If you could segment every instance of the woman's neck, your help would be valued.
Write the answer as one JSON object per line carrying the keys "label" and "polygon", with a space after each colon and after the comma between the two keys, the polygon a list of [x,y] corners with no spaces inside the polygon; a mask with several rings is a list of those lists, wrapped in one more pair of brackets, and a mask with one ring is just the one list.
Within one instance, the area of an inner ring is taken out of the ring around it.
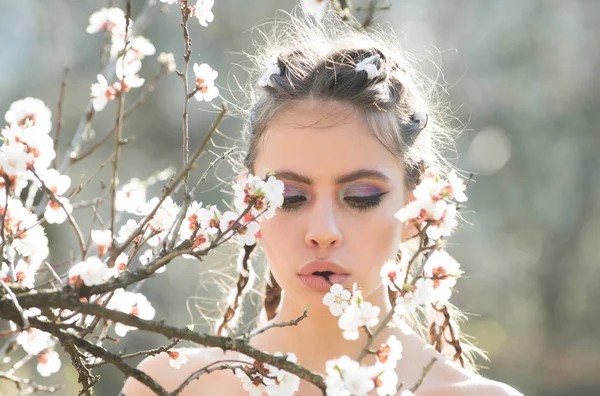
{"label": "woman's neck", "polygon": [[[333,316],[326,306],[310,308],[307,317],[299,321],[297,325],[273,328],[255,337],[250,343],[254,346],[271,353],[278,352],[291,352],[295,353],[300,364],[311,370],[324,373],[325,361],[347,355],[354,359],[364,347],[368,337],[361,328],[358,340],[347,340],[342,335],[342,331],[338,325],[338,317]],[[271,323],[280,323],[294,321],[304,313],[304,307],[288,299],[284,295],[281,308]],[[387,291],[381,287],[369,295],[364,295],[364,299],[381,308],[379,316],[380,322],[391,308],[387,298]],[[392,333],[391,329],[386,328],[376,338],[371,347],[377,349]],[[372,364],[372,358],[365,358],[364,364]]]}

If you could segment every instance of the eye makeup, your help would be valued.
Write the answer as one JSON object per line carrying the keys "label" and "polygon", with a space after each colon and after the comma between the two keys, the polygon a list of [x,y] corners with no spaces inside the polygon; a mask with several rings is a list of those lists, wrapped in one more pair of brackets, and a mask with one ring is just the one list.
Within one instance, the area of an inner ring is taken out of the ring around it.
{"label": "eye makeup", "polygon": [[[382,196],[388,193],[383,191],[378,187],[372,184],[363,183],[350,186],[342,191],[339,195],[340,199],[348,206],[353,209],[360,211],[366,211],[377,206],[381,203]],[[286,185],[284,188],[284,201],[281,210],[288,211],[298,210],[308,199],[306,195],[302,190]]]}

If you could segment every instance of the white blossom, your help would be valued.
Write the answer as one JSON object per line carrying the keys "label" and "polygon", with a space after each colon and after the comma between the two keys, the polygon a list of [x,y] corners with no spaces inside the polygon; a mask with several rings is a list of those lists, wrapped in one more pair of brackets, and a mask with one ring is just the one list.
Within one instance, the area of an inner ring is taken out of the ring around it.
{"label": "white blossom", "polygon": [[[8,127],[2,130],[2,134],[7,140],[7,144],[2,147],[3,151],[12,148],[17,153],[26,153],[27,168],[33,167],[38,175],[42,175],[50,166],[52,161],[56,155],[53,146],[53,139],[46,133],[42,133],[39,127],[32,125],[28,122],[22,126],[18,126],[15,122]],[[31,173],[26,177],[35,181],[36,177]]]}
{"label": "white blossom", "polygon": [[238,230],[237,234],[234,238],[238,245],[243,246],[247,245],[250,246],[256,244],[257,239],[257,235],[260,229],[259,224],[255,221],[251,221],[251,222],[243,224]]}
{"label": "white blossom", "polygon": [[423,269],[424,276],[433,279],[434,285],[434,291],[435,295],[433,299],[436,301],[447,301],[450,297],[452,292],[451,289],[456,283],[456,279],[464,272],[460,268],[460,264],[445,251],[441,250],[435,250],[430,256]]}
{"label": "white blossom", "polygon": [[89,34],[93,34],[99,31],[116,32],[125,32],[126,20],[124,10],[114,7],[112,8],[103,8],[93,13],[89,18],[89,24],[85,31]]}
{"label": "white blossom", "polygon": [[[107,308],[130,314],[133,314],[144,320],[150,320],[154,318],[155,314],[155,310],[147,299],[143,294],[126,291],[123,289],[116,289],[112,297],[107,306]],[[134,327],[128,326],[118,322],[115,326],[115,332],[122,337],[126,335],[128,331],[137,329]]]}
{"label": "white blossom", "polygon": [[437,240],[445,236],[449,236],[455,230],[458,225],[456,205],[451,203],[446,205],[445,204],[445,209],[438,223],[429,226],[426,231],[429,238],[433,240]]}
{"label": "white blossom", "polygon": [[62,224],[72,212],[73,208],[69,201],[66,197],[57,197],[56,200],[52,199],[49,202],[44,213],[44,217],[48,223]]}
{"label": "white blossom", "polygon": [[[115,70],[118,81],[115,85],[115,89],[119,90],[123,89],[126,93],[132,88],[137,88],[143,85],[145,80],[137,75],[141,68],[142,63],[133,51],[127,51],[124,56],[119,57],[116,61],[116,70]],[[123,87],[120,86],[122,80]]]}
{"label": "white blossom", "polygon": [[146,202],[146,185],[136,178],[132,178],[131,180],[116,192],[115,201],[115,209],[118,211],[125,211],[129,213],[136,214],[139,212],[140,206]]}
{"label": "white blossom", "polygon": [[101,259],[96,256],[89,256],[87,259],[76,264],[71,268],[68,275],[69,283],[77,285],[80,279],[85,285],[90,286],[99,285],[105,282],[109,278],[110,274],[108,266]]}
{"label": "white blossom", "polygon": [[118,257],[115,260],[114,266],[108,270],[108,274],[107,278],[117,277],[122,273],[127,270],[128,263],[129,259],[128,255],[125,253],[120,253]]}
{"label": "white blossom", "polygon": [[[219,210],[215,205],[211,205],[205,208],[200,208],[195,212],[197,216],[197,220],[199,221],[199,225],[204,231],[210,235],[215,235],[219,233],[219,231],[223,232],[228,228],[224,226],[228,221],[222,221],[223,216]],[[231,219],[232,215],[226,213],[225,219]],[[234,218],[240,216],[236,213]]]}
{"label": "white blossom", "polygon": [[395,314],[401,317],[405,316],[409,316],[415,312],[418,305],[418,302],[413,292],[406,292],[405,294],[399,297],[395,300],[394,308]]}
{"label": "white blossom", "polygon": [[186,364],[189,360],[186,355],[182,350],[177,350],[179,351],[170,350],[172,351],[167,351],[167,353],[169,357],[169,364],[173,367],[177,369],[180,369],[182,365]]}
{"label": "white blossom", "polygon": [[195,231],[202,229],[202,231],[206,231],[202,224],[202,217],[206,217],[205,213],[209,211],[205,208],[202,208],[202,203],[200,202],[193,201],[188,208],[184,219],[182,222],[179,232],[180,240],[187,240],[192,237]]}
{"label": "white blossom", "polygon": [[[69,176],[65,175],[61,175],[57,170],[53,169],[49,169],[40,176],[40,178],[46,187],[51,190],[54,194],[61,195],[65,194],[67,190],[71,184],[71,180]],[[41,185],[37,179],[36,180],[37,184]]]}
{"label": "white blossom", "polygon": [[464,202],[468,200],[468,198],[464,192],[466,190],[466,186],[461,178],[459,178],[453,169],[448,175],[448,179],[451,191],[451,198],[455,199],[458,202]]}
{"label": "white blossom", "polygon": [[90,88],[90,94],[94,111],[98,112],[103,110],[106,106],[109,100],[115,100],[117,93],[116,89],[109,85],[106,79],[102,74],[97,74],[97,82],[92,84]]}
{"label": "white blossom", "polygon": [[34,155],[25,151],[25,146],[21,144],[17,145],[12,145],[4,145],[0,147],[0,171],[6,174],[10,178],[14,178],[15,183],[19,178],[24,179],[27,177],[27,173],[28,164],[32,163],[34,159]]}
{"label": "white blossom", "polygon": [[194,8],[194,14],[197,18],[201,26],[207,27],[209,22],[211,22],[214,20],[214,16],[211,10],[214,4],[214,0],[198,0]]}
{"label": "white blossom", "polygon": [[328,360],[326,363],[326,376],[325,380],[327,388],[326,389],[327,395],[336,396],[365,396],[374,389],[374,383],[370,375],[370,371],[367,367],[362,367],[355,361],[345,355],[335,360]]}
{"label": "white blossom", "polygon": [[15,123],[20,126],[30,125],[36,127],[39,132],[46,134],[50,132],[52,128],[51,113],[50,109],[46,106],[42,100],[36,98],[28,97],[14,102],[10,105],[9,109],[5,114],[5,121],[9,124]]}
{"label": "white blossom", "polygon": [[104,255],[106,251],[112,244],[112,234],[110,230],[91,230],[91,238],[95,245],[97,246],[100,256]]}
{"label": "white blossom", "polygon": [[[147,249],[140,255],[139,260],[143,266],[145,266],[149,264],[152,259],[153,255],[153,253],[152,249]],[[155,273],[162,273],[166,271],[166,265],[165,265],[156,270]]]}
{"label": "white blossom", "polygon": [[[296,394],[301,380],[296,376],[285,371],[265,363],[260,365],[260,371],[267,375],[253,374],[256,381],[251,380],[248,375],[238,368],[235,369],[235,375],[241,380],[243,388],[251,395],[261,396],[265,393],[270,396],[290,396]],[[294,353],[286,353],[286,360],[295,363],[298,361]],[[247,368],[253,370],[254,363],[250,361],[246,356],[241,359],[248,362]],[[275,352],[274,355],[280,357],[284,355],[280,352]]]}
{"label": "white blossom", "polygon": [[[177,214],[179,210],[179,206],[174,202],[169,195],[161,204],[152,218],[148,223],[151,228],[156,231],[164,231],[169,229],[172,224],[176,219]],[[145,216],[149,215],[154,209],[160,201],[158,197],[154,197],[141,207],[141,213]]]}
{"label": "white blossom", "polygon": [[323,304],[329,307],[330,312],[335,316],[340,316],[348,306],[351,295],[350,291],[344,289],[341,284],[335,284],[331,286],[330,290],[323,298]]}
{"label": "white blossom", "polygon": [[55,351],[48,351],[38,355],[38,360],[37,369],[41,376],[47,377],[54,373],[59,372],[61,365],[59,354]]}
{"label": "white blossom", "polygon": [[15,274],[17,282],[28,288],[33,289],[35,285],[35,276],[37,268],[28,264],[25,260],[19,259],[14,269]]}
{"label": "white blossom", "polygon": [[398,377],[394,369],[388,369],[377,375],[376,388],[377,394],[381,396],[396,395],[397,391]]}
{"label": "white blossom", "polygon": [[265,193],[267,201],[269,206],[266,212],[262,216],[258,218],[258,222],[263,218],[268,219],[274,216],[277,208],[279,208],[283,204],[284,198],[283,194],[284,190],[284,183],[273,176],[269,176],[266,182],[266,186]]}
{"label": "white blossom", "polygon": [[[294,395],[298,389],[300,384],[300,380],[297,376],[276,367],[269,365],[267,365],[270,372],[269,378],[263,378],[266,385],[266,391],[269,396],[283,396]],[[286,360],[297,364],[297,358],[294,353],[287,352],[286,356]],[[282,352],[276,352],[273,356],[283,356]]]}
{"label": "white blossom", "polygon": [[432,279],[426,278],[419,278],[415,283],[415,287],[414,294],[418,305],[422,305],[427,304],[434,302],[435,297],[434,288],[434,283]]}
{"label": "white blossom", "polygon": [[176,71],[176,66],[175,59],[173,53],[168,53],[162,52],[158,57],[158,61],[168,72],[172,72]]}
{"label": "white blossom", "polygon": [[266,386],[260,382],[254,383],[241,369],[237,368],[234,371],[235,375],[241,380],[243,389],[248,392],[249,396],[262,396],[265,391],[266,393]]}
{"label": "white blossom", "polygon": [[338,319],[338,325],[343,331],[343,337],[349,340],[354,340],[358,339],[359,329],[364,326],[371,327],[375,326],[379,321],[378,316],[380,312],[380,308],[371,304],[371,303],[364,301],[359,305],[357,304],[351,304]]}
{"label": "white blossom", "polygon": [[142,59],[146,56],[150,56],[155,54],[156,50],[155,46],[146,38],[142,36],[135,36],[131,42],[131,50],[134,52],[138,59]]}
{"label": "white blossom", "polygon": [[35,328],[31,328],[20,333],[16,340],[19,345],[21,345],[26,352],[32,355],[37,355],[41,352],[53,346],[54,342],[50,334]]}
{"label": "white blossom", "polygon": [[396,260],[389,260],[385,262],[380,271],[380,274],[382,278],[382,284],[387,287],[391,290],[397,290],[397,287],[402,288],[405,279],[406,273],[405,271],[401,269],[401,264],[397,263]]}
{"label": "white blossom", "polygon": [[137,229],[139,224],[135,220],[131,219],[130,219],[125,223],[127,224],[122,225],[119,230],[116,239],[117,242],[121,244],[125,242]]}
{"label": "white blossom", "polygon": [[195,99],[199,101],[210,101],[219,95],[219,90],[215,84],[215,80],[218,76],[218,72],[213,69],[207,64],[204,63],[199,65],[194,62],[193,69],[195,76],[195,82],[197,91],[194,95]]}
{"label": "white blossom", "polygon": [[376,357],[376,369],[387,370],[396,368],[398,359],[399,361],[402,357],[403,347],[399,340],[395,337],[397,336],[393,335],[387,338],[385,343],[381,345],[377,352]]}
{"label": "white blossom", "polygon": [[301,4],[304,9],[308,14],[313,16],[315,19],[320,20],[324,17],[328,7],[327,0],[301,0]]}
{"label": "white blossom", "polygon": [[[240,212],[244,211],[252,202],[252,208],[250,213],[260,221],[262,217],[269,218],[275,214],[277,208],[281,206],[283,202],[283,183],[273,176],[269,176],[266,183],[260,177],[249,174],[234,184],[234,192],[235,196],[234,203],[236,209]],[[263,211],[266,212],[260,216]]]}

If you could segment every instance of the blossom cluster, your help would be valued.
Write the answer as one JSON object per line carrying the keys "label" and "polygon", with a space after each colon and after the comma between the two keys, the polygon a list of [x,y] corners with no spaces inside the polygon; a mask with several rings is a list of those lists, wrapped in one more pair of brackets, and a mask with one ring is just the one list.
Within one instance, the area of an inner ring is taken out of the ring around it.
{"label": "blossom cluster", "polygon": [[5,115],[6,126],[1,130],[2,144],[0,148],[0,213],[3,228],[0,238],[3,249],[3,261],[0,268],[0,276],[4,281],[17,282],[29,288],[34,287],[34,277],[37,270],[49,254],[48,241],[43,228],[35,213],[31,212],[30,207],[32,203],[30,199],[26,199],[24,204],[18,197],[27,188],[27,196],[32,197],[41,186],[50,198],[43,214],[47,223],[63,223],[72,211],[72,207],[67,197],[63,196],[70,185],[69,176],[63,175],[51,167],[55,156],[54,143],[49,134],[52,127],[51,112],[40,99],[26,98],[12,103]]}
{"label": "blossom cluster", "polygon": [[[96,253],[83,258],[69,269],[66,280],[72,288],[88,287],[100,285],[128,271],[138,251],[141,265],[147,265],[154,256],[155,249],[173,238],[179,243],[187,242],[193,252],[205,249],[217,238],[229,240],[242,246],[256,243],[260,227],[258,221],[262,216],[272,216],[283,201],[283,183],[271,176],[266,181],[250,175],[234,185],[235,209],[222,212],[214,205],[203,207],[202,203],[192,202],[181,217],[183,209],[168,196],[159,204],[159,198],[147,199],[146,188],[157,181],[169,178],[172,172],[168,170],[143,181],[134,178],[116,191],[115,209],[126,215],[143,216],[148,221],[137,235],[141,220],[125,219],[116,236],[106,229],[93,229],[90,234]],[[49,255],[48,242],[43,223],[63,223],[72,214],[72,206],[66,194],[71,182],[68,176],[60,174],[52,165],[55,155],[54,142],[50,135],[52,127],[51,112],[40,99],[26,98],[12,103],[5,115],[6,126],[1,132],[3,140],[0,150],[0,217],[2,226],[1,241],[4,259],[0,267],[0,279],[7,283],[16,283],[31,289],[36,287],[36,273]],[[61,365],[58,353],[54,351],[56,341],[49,333],[30,327],[19,334],[16,341],[29,354],[38,358],[38,371],[45,376],[57,372]],[[108,308],[150,320],[156,312],[144,294],[118,289],[104,295],[92,295],[85,300],[91,303],[102,304]],[[95,317],[65,310],[53,310],[53,315],[65,324],[74,324],[84,329],[94,322]],[[114,243],[124,244],[134,235],[133,248],[120,254],[110,267],[107,255]],[[32,198],[41,188],[48,201],[41,219],[31,210]],[[121,337],[134,328],[118,323],[106,323],[107,328],[114,325],[114,331]],[[35,317],[40,320],[48,320],[38,309],[32,308],[24,312],[25,317]],[[17,325],[10,322],[14,331]],[[150,249],[140,250],[145,245]]]}
{"label": "blossom cluster", "polygon": [[[413,314],[419,306],[424,306],[432,328],[437,331],[448,331],[445,316],[441,314],[452,293],[452,288],[456,283],[456,279],[462,275],[459,263],[441,248],[440,240],[450,235],[458,226],[457,206],[468,199],[465,193],[466,186],[453,170],[446,180],[438,175],[429,173],[414,190],[410,202],[396,214],[396,218],[407,226],[415,226],[421,231],[425,231],[428,246],[432,249],[427,256],[422,272],[412,282],[408,283],[406,273],[408,269],[408,251],[401,252],[402,258],[400,264],[393,261],[384,264],[381,273],[383,282],[400,293],[394,304],[395,313],[400,317]],[[456,322],[449,322],[455,332],[459,330]],[[453,355],[454,349],[448,347],[446,355]]]}
{"label": "blossom cluster", "polygon": [[[376,355],[376,361],[374,365],[364,366],[344,355],[338,359],[330,360],[326,363],[326,382],[328,395],[365,395],[375,389],[378,395],[395,395],[398,379],[395,369],[397,362],[402,356],[402,346],[395,336],[390,336],[386,342],[381,345]],[[334,316],[339,316],[338,325],[343,331],[343,337],[349,340],[358,340],[359,330],[364,327],[369,328],[376,326],[379,322],[380,308],[364,300],[361,290],[354,284],[351,292],[339,284],[333,284],[323,298],[323,302]]]}
{"label": "blossom cluster", "polygon": [[[198,21],[201,26],[207,27],[209,22],[211,22],[214,20],[214,16],[212,12],[212,8],[214,5],[214,0],[197,0],[196,5],[189,7],[191,15],[197,17]],[[171,4],[176,4],[182,1],[180,0],[161,0],[162,3]]]}
{"label": "blossom cluster", "polygon": [[90,87],[93,108],[96,112],[103,110],[109,101],[114,100],[120,91],[129,92],[131,88],[139,88],[144,84],[145,80],[139,77],[138,73],[142,66],[141,62],[144,57],[155,54],[156,50],[153,44],[146,38],[135,34],[135,28],[134,23],[131,19],[127,20],[125,13],[122,9],[115,7],[111,8],[103,8],[90,15],[87,33],[92,34],[103,31],[109,34],[111,38],[111,44],[109,53],[111,61],[115,61],[115,73],[118,80],[112,84],[108,83],[107,78],[101,74],[97,74],[97,82]]}
{"label": "blossom cluster", "polygon": [[[254,361],[242,368],[235,368],[235,374],[242,382],[243,388],[252,396],[259,396],[265,393],[270,396],[291,396],[299,389],[300,380],[297,376],[278,368],[265,363]],[[286,360],[295,363],[298,361],[294,353],[286,353]],[[276,352],[273,356],[281,357],[284,355],[280,352]]]}
{"label": "blossom cluster", "polygon": [[[218,72],[205,63],[200,64],[194,63],[193,70],[195,77],[195,83],[194,98],[199,101],[204,101],[209,102],[219,96],[219,90],[215,83],[215,81],[218,76]],[[214,15],[212,11],[214,4],[214,0],[197,0],[194,6],[188,6],[190,15],[196,17],[200,25],[205,27],[214,20]],[[171,4],[178,4],[181,0],[161,0],[162,3]]]}
{"label": "blossom cluster", "polygon": [[468,201],[464,192],[466,186],[453,170],[449,175],[448,180],[444,180],[438,174],[428,174],[414,190],[410,201],[408,205],[398,211],[395,216],[400,221],[406,226],[415,225],[421,229],[426,228],[426,235],[432,240],[438,240],[443,237],[448,236],[454,231],[458,224],[457,213],[457,203]]}

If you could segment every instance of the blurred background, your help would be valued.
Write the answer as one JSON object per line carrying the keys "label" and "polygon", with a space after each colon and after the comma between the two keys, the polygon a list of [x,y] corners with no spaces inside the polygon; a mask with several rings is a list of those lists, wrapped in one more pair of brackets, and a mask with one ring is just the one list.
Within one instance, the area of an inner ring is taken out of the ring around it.
{"label": "blurred background", "polygon": [[[466,273],[457,286],[453,302],[471,316],[462,329],[476,338],[478,346],[489,352],[490,362],[480,361],[483,375],[510,384],[528,396],[591,396],[600,394],[600,337],[598,244],[600,240],[600,96],[598,72],[600,68],[600,2],[591,0],[475,1],[393,0],[390,9],[377,14],[376,22],[395,32],[405,49],[421,59],[423,70],[447,89],[453,114],[465,129],[451,158],[460,169],[477,174],[468,191],[467,221],[452,239],[449,251],[457,258]],[[87,105],[90,87],[99,71],[103,34],[86,34],[89,14],[104,6],[124,6],[122,1],[0,0],[0,112],[5,112],[13,101],[29,96],[40,98],[52,109],[54,122],[64,67],[70,67],[63,110],[64,121],[59,148],[61,157]],[[178,326],[192,324],[209,332],[221,300],[233,280],[232,249],[225,248],[201,262],[184,260],[172,263],[167,271],[146,282],[141,288],[157,310],[156,318]],[[275,16],[278,9],[291,10],[298,3],[293,0],[236,1],[218,0],[213,8],[215,21],[202,28],[194,18],[189,25],[193,41],[192,62],[208,63],[219,72],[217,83],[224,98],[236,104],[236,77],[243,84],[247,76],[238,65],[246,62],[242,52],[253,53],[251,28]],[[126,121],[124,135],[132,141],[123,148],[119,176],[122,184],[134,177],[145,179],[169,167],[181,168],[182,81],[173,73],[163,78],[145,104]],[[159,69],[156,57],[160,52],[173,52],[181,67],[183,43],[178,7],[172,4],[156,14],[144,34],[156,46],[157,54],[144,59],[141,74],[148,82]],[[218,111],[219,99],[210,103],[190,101],[191,149],[198,146]],[[47,228],[51,245],[51,261],[59,270],[77,249],[70,227],[66,224]],[[63,370],[46,380],[38,375],[32,363],[16,372],[44,384],[65,383],[64,395],[76,395],[78,388],[76,371],[63,358]],[[95,153],[69,170],[73,183],[91,176],[113,152],[112,138]],[[202,186],[201,202],[219,204],[228,199],[216,178],[232,178],[230,166],[222,162]],[[114,350],[134,351],[166,344],[167,340],[132,331],[117,345],[105,345]],[[90,146],[113,125],[117,107],[113,101],[94,120],[83,149]],[[242,120],[230,116],[222,124],[212,152],[221,153],[238,139]],[[78,198],[82,201],[109,195],[110,168],[101,170]],[[98,395],[116,395],[122,385],[121,372],[103,367],[97,390]],[[255,315],[260,289],[252,293],[245,311],[247,321]],[[89,229],[93,214],[87,209],[76,209],[83,229]],[[215,155],[204,155],[195,174],[197,179]],[[11,384],[0,380],[0,392],[10,395],[15,392]],[[145,1],[133,0],[133,17],[143,8]],[[150,188],[151,196],[159,193],[162,182]],[[355,7],[365,7],[369,1],[355,0]],[[359,11],[354,14],[362,21],[365,14]]]}

